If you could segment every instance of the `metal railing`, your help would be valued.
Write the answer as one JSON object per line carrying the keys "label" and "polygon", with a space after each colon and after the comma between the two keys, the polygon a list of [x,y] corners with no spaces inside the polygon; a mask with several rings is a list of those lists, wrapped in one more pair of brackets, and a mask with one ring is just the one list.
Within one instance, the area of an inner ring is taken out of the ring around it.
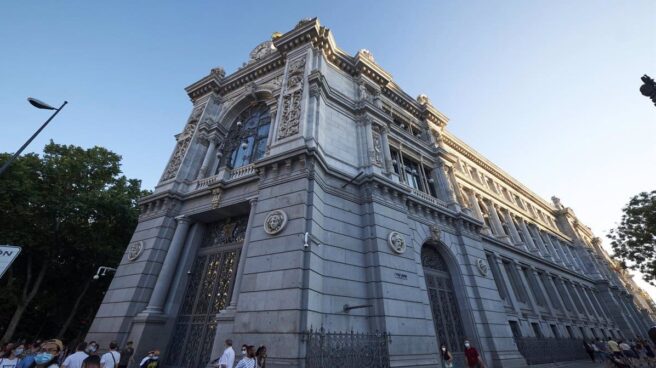
{"label": "metal railing", "polygon": [[525,337],[514,338],[519,351],[524,357],[529,365],[578,360],[589,358],[584,347],[584,341],[580,339],[567,339],[547,338]]}
{"label": "metal railing", "polygon": [[388,332],[328,332],[322,327],[316,331],[311,329],[303,334],[303,339],[306,343],[306,349],[305,368],[331,368],[335,367],[350,368],[390,368],[388,344],[392,342]]}

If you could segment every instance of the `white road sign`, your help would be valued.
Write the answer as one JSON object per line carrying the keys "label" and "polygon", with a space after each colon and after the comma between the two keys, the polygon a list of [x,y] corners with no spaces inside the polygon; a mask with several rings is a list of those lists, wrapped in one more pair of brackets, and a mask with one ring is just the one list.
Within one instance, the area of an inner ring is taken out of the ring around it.
{"label": "white road sign", "polygon": [[0,279],[4,275],[5,271],[9,268],[12,263],[17,257],[21,250],[21,247],[15,246],[6,245],[2,245],[0,248]]}

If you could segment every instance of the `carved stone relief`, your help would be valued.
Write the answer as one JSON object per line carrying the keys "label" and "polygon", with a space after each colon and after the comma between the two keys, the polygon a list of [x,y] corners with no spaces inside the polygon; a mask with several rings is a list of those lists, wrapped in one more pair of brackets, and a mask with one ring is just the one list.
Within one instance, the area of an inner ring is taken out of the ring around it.
{"label": "carved stone relief", "polygon": [[171,179],[175,177],[193,137],[195,131],[200,117],[205,106],[203,105],[194,109],[190,118],[182,133],[177,136],[177,144],[173,156],[168,165],[162,178],[162,181]]}
{"label": "carved stone relief", "polygon": [[487,276],[489,268],[488,264],[482,259],[478,259],[477,262],[477,267],[479,271],[482,276]]}
{"label": "carved stone relief", "polygon": [[381,137],[380,133],[375,130],[372,130],[373,146],[373,155],[372,159],[374,164],[378,166],[382,166],[382,144]]}
{"label": "carved stone relief", "polygon": [[399,232],[393,231],[389,233],[388,238],[388,244],[390,247],[395,253],[400,254],[404,253],[406,249],[407,248],[405,239],[402,234],[399,233]]}
{"label": "carved stone relief", "polygon": [[434,241],[440,241],[440,237],[441,231],[438,225],[431,225],[430,227],[431,239]]}
{"label": "carved stone relief", "polygon": [[282,231],[285,226],[287,222],[287,217],[286,213],[282,210],[275,210],[270,212],[269,212],[265,218],[264,223],[264,229],[267,234],[274,235]]}
{"label": "carved stone relief", "polygon": [[139,241],[131,244],[130,245],[127,252],[128,260],[131,262],[135,261],[141,254],[142,253],[144,248],[144,244],[143,241]]}
{"label": "carved stone relief", "polygon": [[305,57],[290,62],[287,74],[287,82],[282,102],[282,110],[281,121],[278,133],[278,139],[286,138],[299,133],[299,129],[301,113],[300,111],[303,88],[303,82],[305,66]]}

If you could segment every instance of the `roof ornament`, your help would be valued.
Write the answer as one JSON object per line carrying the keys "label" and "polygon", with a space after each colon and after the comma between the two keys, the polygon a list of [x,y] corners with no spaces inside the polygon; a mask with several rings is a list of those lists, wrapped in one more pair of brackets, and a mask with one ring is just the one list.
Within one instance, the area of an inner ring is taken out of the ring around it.
{"label": "roof ornament", "polygon": [[302,18],[304,19],[300,20],[294,28],[295,29],[297,29],[301,27],[310,22],[312,22],[313,18]]}
{"label": "roof ornament", "polygon": [[272,41],[268,40],[261,43],[253,49],[250,54],[250,59],[249,63],[253,62],[258,61],[273,53],[277,50]]}
{"label": "roof ornament", "polygon": [[557,196],[552,196],[551,199],[555,207],[560,210],[564,209],[564,207],[561,202],[560,198],[556,197]]}
{"label": "roof ornament", "polygon": [[357,54],[373,63],[375,63],[375,60],[373,54],[367,49],[360,49]]}
{"label": "roof ornament", "polygon": [[211,75],[215,76],[219,80],[224,78],[225,76],[225,70],[221,67],[211,68]]}
{"label": "roof ornament", "polygon": [[428,105],[432,105],[432,104],[429,98],[426,94],[419,94],[416,99],[419,104],[424,106]]}

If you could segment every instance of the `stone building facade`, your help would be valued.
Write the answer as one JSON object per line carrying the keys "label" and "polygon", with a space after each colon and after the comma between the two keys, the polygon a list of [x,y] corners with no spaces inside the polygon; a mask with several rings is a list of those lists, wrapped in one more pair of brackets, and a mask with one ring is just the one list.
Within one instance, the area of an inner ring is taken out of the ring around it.
{"label": "stone building facade", "polygon": [[270,367],[307,366],[309,330],[346,331],[375,337],[378,330],[390,333],[386,346],[390,367],[439,367],[438,347],[444,342],[459,357],[465,337],[478,347],[490,367],[519,367],[528,364],[517,342],[532,337],[550,339],[641,336],[651,324],[650,303],[634,301],[630,278],[618,271],[591,232],[559,199],[543,200],[446,130],[447,119],[424,94],[415,99],[407,95],[366,49],[351,57],[339,48],[329,30],[314,19],[300,21],[295,28],[255,47],[246,64],[229,76],[220,67],[186,89],[193,106],[154,194],[142,199],[140,220],[87,337],[107,346],[110,340],[135,342],[138,354],[159,347],[166,367],[202,367],[222,350],[223,340],[267,346]]}

